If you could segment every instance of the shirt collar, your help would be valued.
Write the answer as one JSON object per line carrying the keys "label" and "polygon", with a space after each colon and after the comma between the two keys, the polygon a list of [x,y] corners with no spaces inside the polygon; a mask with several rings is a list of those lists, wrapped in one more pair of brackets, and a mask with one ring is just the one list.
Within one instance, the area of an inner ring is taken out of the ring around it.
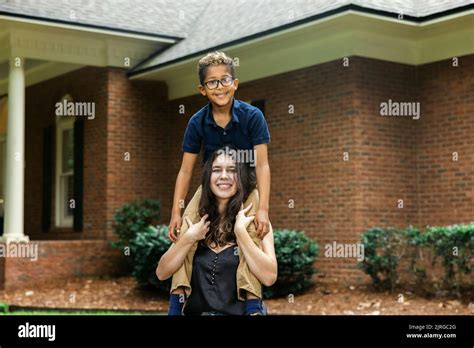
{"label": "shirt collar", "polygon": [[[234,123],[240,123],[239,119],[237,116],[237,112],[239,111],[241,102],[234,98],[233,99],[233,104],[231,108],[231,115],[232,117],[231,122]],[[212,105],[210,101],[207,106],[206,124],[216,124],[212,114]]]}

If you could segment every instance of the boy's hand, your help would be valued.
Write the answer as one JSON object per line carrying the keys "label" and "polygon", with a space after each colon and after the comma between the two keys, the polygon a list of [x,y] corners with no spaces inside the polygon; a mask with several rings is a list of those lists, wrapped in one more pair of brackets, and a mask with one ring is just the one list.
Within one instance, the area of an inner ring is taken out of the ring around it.
{"label": "boy's hand", "polygon": [[260,208],[259,208],[256,213],[254,222],[256,226],[256,232],[258,237],[262,239],[266,236],[265,235],[269,232],[269,220],[268,211],[264,209]]}
{"label": "boy's hand", "polygon": [[177,241],[179,239],[178,238],[175,233],[175,229],[179,234],[182,221],[182,219],[180,213],[173,213],[171,219],[168,230],[168,235],[170,239],[173,243]]}

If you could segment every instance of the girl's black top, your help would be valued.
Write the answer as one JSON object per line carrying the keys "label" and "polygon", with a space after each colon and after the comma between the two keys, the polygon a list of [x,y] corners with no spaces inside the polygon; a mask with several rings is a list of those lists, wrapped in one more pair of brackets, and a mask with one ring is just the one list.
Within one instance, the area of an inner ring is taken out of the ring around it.
{"label": "girl's black top", "polygon": [[245,315],[245,302],[238,300],[237,293],[236,276],[237,268],[239,264],[239,255],[237,245],[231,246],[224,249],[217,253],[201,243],[198,243],[198,247],[194,255],[191,282],[192,291],[190,296],[186,301],[183,312],[186,315],[200,315],[204,312],[216,312],[220,314],[235,315]]}

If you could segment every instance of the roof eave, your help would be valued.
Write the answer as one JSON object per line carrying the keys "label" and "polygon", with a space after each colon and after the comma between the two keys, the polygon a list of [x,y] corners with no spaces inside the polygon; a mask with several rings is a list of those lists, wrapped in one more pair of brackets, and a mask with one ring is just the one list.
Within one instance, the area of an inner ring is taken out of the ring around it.
{"label": "roof eave", "polygon": [[173,36],[162,34],[149,33],[125,29],[108,27],[78,22],[71,22],[62,20],[26,15],[4,11],[0,11],[0,18],[2,18],[38,24],[54,26],[67,27],[71,29],[91,31],[125,37],[129,37],[172,44],[183,39],[182,37]]}
{"label": "roof eave", "polygon": [[[160,52],[140,63],[134,68],[130,70],[127,74],[130,78],[137,78],[149,73],[155,72],[168,67],[194,58],[210,51],[219,50],[230,46],[234,46],[244,42],[256,39],[295,27],[332,16],[339,15],[345,12],[361,12],[365,14],[370,14],[387,18],[385,19],[400,20],[400,13],[396,13],[359,6],[359,5],[350,4],[331,10],[271,29],[242,38],[211,47],[200,51],[159,64],[140,69],[148,61],[156,57]],[[435,20],[444,17],[460,13],[474,9],[474,3],[425,16],[417,17],[403,14],[403,21],[418,24]]]}

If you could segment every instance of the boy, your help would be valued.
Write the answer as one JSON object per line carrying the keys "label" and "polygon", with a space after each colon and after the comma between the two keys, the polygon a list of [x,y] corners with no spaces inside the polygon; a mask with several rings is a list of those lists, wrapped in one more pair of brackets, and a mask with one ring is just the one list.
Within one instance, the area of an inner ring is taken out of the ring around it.
{"label": "boy", "polygon": [[[223,146],[229,144],[240,150],[247,150],[246,153],[254,151],[255,156],[246,156],[252,158],[256,157],[257,161],[251,165],[256,167],[258,198],[254,195],[247,200],[246,204],[253,201],[253,207],[250,213],[255,215],[254,234],[249,230],[251,236],[258,245],[257,237],[261,239],[269,232],[269,219],[268,215],[270,186],[270,171],[267,152],[267,144],[271,141],[267,124],[261,111],[257,108],[233,98],[238,86],[238,81],[235,77],[235,68],[234,61],[222,52],[216,51],[208,54],[198,61],[198,71],[200,83],[198,87],[201,94],[209,99],[209,103],[190,118],[183,140],[183,157],[181,167],[176,180],[171,219],[169,226],[169,238],[174,242],[178,241],[175,231],[180,235],[188,229],[185,223],[180,231],[182,220],[181,214],[181,205],[188,192],[194,167],[202,146],[204,150],[204,163],[214,151]],[[245,261],[241,260],[237,273],[238,293],[239,299],[246,300],[246,314],[262,314],[261,297],[261,286],[256,278],[249,271]],[[190,291],[190,275],[192,264],[189,260],[173,275],[169,315],[180,315],[183,303],[182,298],[183,289]],[[193,223],[200,219],[197,213],[201,192],[199,187],[186,209],[184,215],[189,217]],[[189,252],[194,254],[195,249]],[[246,297],[242,293],[246,291]]]}

